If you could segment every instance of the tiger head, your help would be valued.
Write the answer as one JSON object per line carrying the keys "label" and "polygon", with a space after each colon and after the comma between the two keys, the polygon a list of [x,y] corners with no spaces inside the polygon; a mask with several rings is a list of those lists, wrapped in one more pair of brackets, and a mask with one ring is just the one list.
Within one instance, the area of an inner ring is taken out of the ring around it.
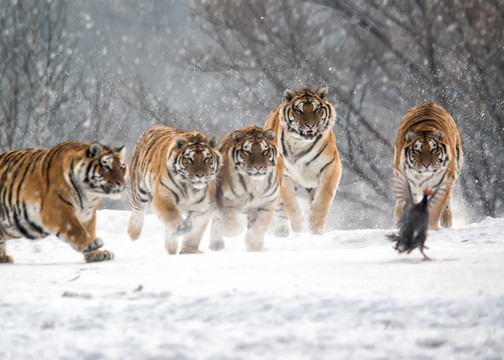
{"label": "tiger head", "polygon": [[252,177],[259,178],[264,176],[272,171],[277,163],[278,155],[274,141],[275,133],[272,129],[264,130],[255,126],[251,126],[231,133],[234,145],[231,151],[233,164],[235,170],[241,173]]}
{"label": "tiger head", "polygon": [[121,192],[125,190],[126,186],[126,178],[127,167],[124,161],[126,150],[124,146],[115,149],[96,143],[92,143],[86,151],[86,174],[84,183],[88,184],[90,190],[94,193],[115,197],[119,196]]}
{"label": "tiger head", "polygon": [[447,145],[443,143],[443,132],[440,130],[436,130],[432,132],[418,132],[420,133],[408,132],[406,135],[406,144],[404,150],[405,166],[416,170],[421,173],[435,172],[446,167],[449,161],[448,156]]}
{"label": "tiger head", "polygon": [[216,179],[221,163],[221,155],[216,149],[217,142],[216,138],[212,136],[208,138],[199,132],[194,131],[182,134],[176,138],[173,150],[169,153],[173,154],[168,159],[168,168],[180,179],[185,182],[189,182],[194,188],[204,188],[211,182]]}
{"label": "tiger head", "polygon": [[304,89],[298,91],[287,89],[284,92],[286,103],[284,107],[284,119],[286,127],[288,131],[303,139],[309,140],[313,140],[320,134],[322,134],[333,127],[336,119],[336,114],[332,105],[325,100],[328,93],[328,87],[323,87],[314,91],[309,89]]}

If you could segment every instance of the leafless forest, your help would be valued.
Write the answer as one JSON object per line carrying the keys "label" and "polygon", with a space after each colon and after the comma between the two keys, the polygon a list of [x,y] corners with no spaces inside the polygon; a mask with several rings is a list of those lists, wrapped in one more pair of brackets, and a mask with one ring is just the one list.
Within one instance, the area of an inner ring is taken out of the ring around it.
{"label": "leafless forest", "polygon": [[[446,108],[456,121],[463,141],[465,163],[454,197],[456,205],[469,221],[477,221],[484,216],[504,216],[504,40],[504,1],[441,0],[437,1],[408,0],[342,1],[263,0],[243,1],[226,0],[186,1],[126,0],[73,2],[61,0],[44,1],[0,0],[0,151],[38,146],[46,148],[66,140],[97,141],[112,145],[126,145],[130,151],[141,133],[154,124],[163,124],[186,130],[198,130],[221,138],[228,132],[249,124],[262,125],[270,111],[282,102],[284,89],[329,86],[329,99],[337,108],[338,118],[334,129],[343,166],[343,176],[333,204],[327,229],[391,226],[393,200],[388,183],[394,152],[393,146],[399,121],[408,109],[421,102],[435,102]],[[108,205],[128,209],[127,201]]]}

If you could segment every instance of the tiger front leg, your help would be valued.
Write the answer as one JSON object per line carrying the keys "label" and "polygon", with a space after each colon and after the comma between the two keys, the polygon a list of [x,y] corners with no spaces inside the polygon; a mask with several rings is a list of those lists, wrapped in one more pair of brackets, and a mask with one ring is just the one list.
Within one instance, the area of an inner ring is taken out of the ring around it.
{"label": "tiger front leg", "polygon": [[54,210],[49,213],[41,212],[41,218],[44,226],[57,235],[61,239],[68,243],[75,249],[83,254],[86,262],[94,262],[114,259],[114,254],[107,250],[97,250],[104,245],[101,239],[94,236],[94,230],[92,235],[88,230],[88,225],[94,229],[94,222],[93,217],[86,225],[82,224],[73,211],[72,209],[60,210],[56,215]]}
{"label": "tiger front leg", "polygon": [[429,229],[439,230],[439,224],[441,219],[441,225],[447,227],[451,227],[452,216],[451,211],[450,202],[451,186],[448,186],[445,193],[440,200],[435,203],[432,208],[429,209]]}
{"label": "tiger front leg", "polygon": [[164,238],[166,251],[170,254],[177,254],[178,244],[176,237],[187,233],[192,229],[192,225],[190,219],[184,220],[172,198],[158,195],[153,198],[152,205],[153,210],[161,220],[165,226],[165,234]]}
{"label": "tiger front leg", "polygon": [[[303,229],[304,221],[302,211],[297,200],[297,196],[296,185],[294,181],[288,176],[284,176],[282,180],[281,192],[281,197],[285,211],[287,215],[290,220],[291,225],[294,232],[299,232]],[[274,233],[277,233],[276,229]]]}
{"label": "tiger front leg", "polygon": [[441,226],[447,228],[451,228],[452,226],[452,216],[451,203],[451,199],[449,198],[446,203],[441,215],[440,222]]}
{"label": "tiger front leg", "polygon": [[199,245],[202,237],[208,225],[212,213],[209,208],[206,212],[200,213],[191,212],[190,216],[193,226],[192,230],[185,236],[180,253],[181,254],[189,254],[202,253],[199,249]]}
{"label": "tiger front leg", "polygon": [[234,206],[230,204],[226,204],[226,205],[219,209],[220,216],[222,220],[222,232],[225,237],[234,237],[240,235],[243,231],[243,226],[241,222],[239,217],[239,213]]}
{"label": "tiger front leg", "polygon": [[13,258],[9,255],[6,252],[6,244],[4,240],[3,239],[0,243],[0,263],[13,263]]}
{"label": "tiger front leg", "polygon": [[322,174],[311,204],[309,219],[309,225],[310,229],[313,234],[323,234],[324,230],[324,226],[334,197],[338,186],[341,173],[341,169],[338,156],[336,154],[334,161],[328,166],[324,170]]}
{"label": "tiger front leg", "polygon": [[256,209],[251,211],[247,214],[247,218],[248,222],[247,229],[245,236],[245,240],[247,251],[260,251],[264,250],[264,237],[273,216],[275,207],[270,208],[272,209]]}
{"label": "tiger front leg", "polygon": [[213,251],[219,251],[225,248],[225,244],[222,232],[223,224],[222,219],[218,210],[216,210],[213,214],[211,226],[210,236],[210,240],[209,249]]}
{"label": "tiger front leg", "polygon": [[289,225],[288,220],[289,220],[284,207],[283,203],[280,198],[280,200],[276,208],[275,207],[274,220],[274,232],[275,236],[280,237],[287,237],[289,234]]}
{"label": "tiger front leg", "polygon": [[130,239],[134,241],[139,239],[143,226],[146,209],[140,209],[142,210],[135,209],[133,208],[131,212],[131,213],[128,225],[128,229],[127,229]]}

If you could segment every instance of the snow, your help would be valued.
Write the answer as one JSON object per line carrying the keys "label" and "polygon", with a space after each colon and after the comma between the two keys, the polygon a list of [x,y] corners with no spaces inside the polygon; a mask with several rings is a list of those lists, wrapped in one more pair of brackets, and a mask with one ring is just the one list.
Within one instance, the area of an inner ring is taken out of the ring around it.
{"label": "snow", "polygon": [[393,229],[373,230],[332,231],[320,237],[304,233],[283,239],[268,235],[265,242],[267,251],[247,254],[242,236],[227,240],[224,251],[215,253],[208,250],[208,232],[200,247],[204,254],[169,256],[164,250],[162,225],[154,215],[147,216],[142,236],[135,242],[130,241],[126,233],[129,211],[100,210],[98,214],[97,232],[104,240],[106,249],[114,251],[116,257],[113,261],[86,264],[81,255],[54,237],[35,242],[22,239],[9,241],[6,248],[16,263],[0,265],[0,359],[392,359],[503,359],[504,352],[504,219],[487,218],[483,222],[430,232],[426,253],[437,261],[425,262],[418,250],[406,256],[397,254],[384,236]]}

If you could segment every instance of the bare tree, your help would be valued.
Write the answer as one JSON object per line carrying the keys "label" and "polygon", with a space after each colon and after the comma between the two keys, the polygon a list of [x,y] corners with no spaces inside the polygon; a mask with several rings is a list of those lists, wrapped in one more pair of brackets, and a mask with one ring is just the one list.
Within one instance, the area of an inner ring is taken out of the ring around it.
{"label": "bare tree", "polygon": [[195,19],[213,42],[204,48],[190,47],[184,60],[200,71],[222,79],[222,93],[234,94],[236,102],[243,110],[261,112],[264,117],[283,100],[280,95],[285,88],[316,87],[327,84],[335,97],[339,115],[335,131],[344,167],[343,178],[335,200],[335,208],[340,198],[347,201],[358,220],[354,225],[364,225],[371,216],[374,224],[390,223],[391,197],[387,182],[393,157],[393,143],[400,120],[409,108],[421,102],[432,101],[444,106],[456,120],[462,135],[466,161],[460,184],[463,196],[480,215],[496,215],[504,211],[501,172],[504,160],[492,151],[504,151],[502,113],[503,73],[503,48],[499,46],[504,24],[501,1],[493,1],[476,4],[461,0],[423,2],[381,1],[280,0],[237,2],[229,0],[194,2]]}
{"label": "bare tree", "polygon": [[0,40],[0,52],[2,56],[0,86],[0,120],[4,129],[0,144],[4,150],[28,145],[45,146],[51,134],[50,127],[57,121],[76,86],[76,80],[71,78],[72,55],[74,48],[74,43],[64,31],[66,18],[66,3],[62,0],[38,2],[19,0],[11,2],[3,1],[0,13],[0,26],[3,30]]}

